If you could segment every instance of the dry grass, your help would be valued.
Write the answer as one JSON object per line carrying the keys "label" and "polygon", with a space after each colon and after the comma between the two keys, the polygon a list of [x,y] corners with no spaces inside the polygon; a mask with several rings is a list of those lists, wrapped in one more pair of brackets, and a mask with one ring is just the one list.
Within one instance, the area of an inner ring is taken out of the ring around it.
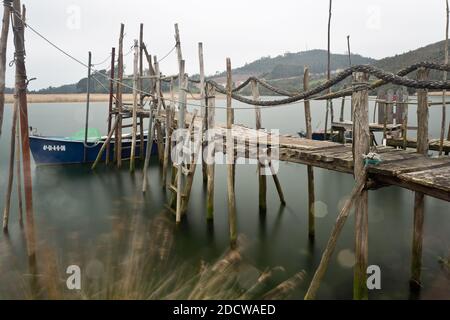
{"label": "dry grass", "polygon": [[[226,251],[221,257],[212,263],[208,263],[198,258],[181,261],[174,255],[176,227],[170,213],[163,211],[148,224],[140,216],[135,216],[133,221],[118,219],[111,234],[105,235],[89,250],[80,250],[78,237],[71,237],[72,249],[58,255],[55,250],[41,244],[36,256],[36,261],[31,261],[26,271],[14,264],[15,256],[7,242],[3,242],[4,248],[0,247],[0,255],[6,255],[2,260],[10,262],[0,267],[0,299],[104,299],[121,300],[125,299],[152,300],[167,299],[171,300],[188,299],[194,300],[209,299],[288,299],[303,282],[304,270],[287,279],[283,267],[276,267],[261,271],[244,259],[244,252],[247,247],[247,240],[240,235],[238,242],[238,249]],[[67,289],[65,281],[65,270],[67,263],[80,265],[82,272],[82,290],[74,292]]]}

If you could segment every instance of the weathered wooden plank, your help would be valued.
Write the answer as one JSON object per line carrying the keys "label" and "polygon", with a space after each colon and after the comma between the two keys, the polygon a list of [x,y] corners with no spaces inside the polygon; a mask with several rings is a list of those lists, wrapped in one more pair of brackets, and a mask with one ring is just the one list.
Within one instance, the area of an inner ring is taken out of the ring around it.
{"label": "weathered wooden plank", "polygon": [[399,178],[408,181],[425,186],[427,186],[431,188],[438,189],[448,192],[450,192],[450,165],[447,166],[426,170],[416,172],[412,172],[399,175]]}
{"label": "weathered wooden plank", "polygon": [[416,157],[411,159],[403,160],[399,160],[387,163],[382,163],[378,165],[374,166],[369,166],[368,173],[375,174],[380,174],[392,176],[396,176],[401,174],[414,172],[439,168],[446,165],[450,166],[450,159],[447,158],[433,159],[426,158],[422,156],[423,157]]}

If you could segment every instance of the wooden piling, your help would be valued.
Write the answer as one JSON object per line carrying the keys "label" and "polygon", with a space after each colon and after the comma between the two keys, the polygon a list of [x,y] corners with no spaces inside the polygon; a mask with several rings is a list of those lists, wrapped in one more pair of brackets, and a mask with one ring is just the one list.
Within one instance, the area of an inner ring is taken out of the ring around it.
{"label": "wooden piling", "polygon": [[120,30],[119,43],[118,62],[117,91],[116,95],[117,103],[116,101],[117,112],[117,116],[119,119],[116,131],[115,143],[116,161],[117,167],[121,169],[122,163],[122,106],[123,108],[122,92],[123,88],[122,87],[124,68],[123,55],[123,50],[124,28],[124,24],[121,24]]}
{"label": "wooden piling", "polygon": [[[111,55],[110,77],[109,99],[108,114],[108,126],[107,130],[108,134],[111,130],[112,122],[112,115],[114,99],[114,90],[115,68],[115,48],[112,48]],[[108,143],[106,147],[106,165],[108,165],[110,160],[110,143]]]}
{"label": "wooden piling", "polygon": [[132,142],[130,154],[130,171],[132,174],[135,170],[135,158],[137,135],[137,119],[138,97],[139,83],[140,79],[139,74],[139,49],[138,40],[135,40],[134,45],[134,62],[133,67],[134,65],[133,72],[133,98],[132,121]]}
{"label": "wooden piling", "polygon": [[[186,91],[188,84],[188,80],[185,74],[185,63],[183,59],[180,64],[180,75],[183,75],[180,77],[179,98],[179,104],[178,125],[178,129],[184,131],[185,127],[186,100]],[[184,153],[182,158],[178,159],[177,172],[177,185],[176,218],[176,222],[178,225],[181,221],[182,199],[182,185],[184,184],[183,163]],[[183,139],[183,144],[185,139],[190,138],[188,137]]]}
{"label": "wooden piling", "polygon": [[174,81],[171,77],[170,84],[170,88],[171,100],[168,106],[166,106],[166,117],[165,134],[164,157],[163,165],[162,182],[163,188],[166,188],[167,184],[167,170],[168,170],[171,146],[172,123],[172,110],[174,110],[174,98],[173,94],[174,86]]}
{"label": "wooden piling", "polygon": [[2,128],[4,112],[5,98],[4,94],[5,88],[6,59],[7,47],[9,31],[10,23],[11,0],[3,0],[4,6],[4,10],[2,23],[2,27],[0,39],[0,137],[2,133]]}
{"label": "wooden piling", "polygon": [[31,156],[30,151],[28,114],[27,97],[26,89],[27,85],[26,81],[27,77],[25,63],[24,27],[23,23],[18,15],[21,11],[20,0],[14,0],[13,6],[16,13],[13,19],[14,26],[13,30],[14,34],[16,77],[16,85],[15,90],[19,103],[19,110],[21,138],[24,180],[24,187],[26,215],[26,233],[28,249],[28,254],[30,258],[35,257],[36,248],[35,239],[32,186],[31,163]]}
{"label": "wooden piling", "polygon": [[200,42],[198,45],[199,62],[200,78],[200,94],[201,114],[203,131],[201,135],[202,152],[201,156],[202,162],[202,171],[203,183],[207,183],[207,165],[204,157],[206,146],[204,139],[204,132],[208,129],[207,113],[208,111],[206,107],[205,77],[204,60],[203,55],[203,43]]}
{"label": "wooden piling", "polygon": [[87,161],[87,157],[88,147],[87,145],[88,141],[89,123],[90,103],[91,79],[92,58],[92,54],[90,51],[88,54],[88,66],[87,87],[86,107],[85,118],[85,123],[84,144],[84,163],[88,162]]}
{"label": "wooden piling", "polygon": [[[442,111],[441,128],[439,146],[439,156],[443,155],[443,147],[445,134],[446,124],[446,90],[443,90],[442,101]],[[448,0],[446,0],[446,29],[445,36],[446,36],[444,44],[445,45],[444,52],[444,64],[448,65],[449,61],[449,53],[448,49],[449,41],[449,21],[450,11],[449,4]],[[445,70],[443,73],[443,80],[447,82],[447,73]]]}
{"label": "wooden piling", "polygon": [[22,185],[21,162],[21,154],[20,133],[18,129],[19,127],[20,129],[20,120],[18,116],[17,118],[16,131],[16,145],[15,149],[16,163],[16,178],[17,190],[18,204],[19,224],[22,228],[23,226],[23,206]]}
{"label": "wooden piling", "polygon": [[207,220],[212,220],[214,216],[214,188],[215,166],[215,132],[214,134],[215,126],[215,91],[214,87],[210,86],[208,91],[207,89],[207,98],[208,104],[207,119],[208,133],[213,136],[208,137],[209,144],[208,145],[208,156],[209,162],[207,166],[207,195],[206,199],[207,215]]}
{"label": "wooden piling", "polygon": [[235,200],[235,196],[234,165],[235,161],[234,152],[234,139],[232,135],[233,118],[232,101],[232,85],[231,62],[230,58],[226,58],[227,78],[227,133],[226,144],[227,152],[226,150],[227,162],[227,183],[228,205],[228,212],[230,236],[230,244],[232,248],[235,248],[237,239],[237,222]]}
{"label": "wooden piling", "polygon": [[[307,166],[308,186],[308,235],[309,239],[315,239],[315,198],[314,175],[314,170],[312,166]],[[312,131],[310,101],[305,99],[304,106],[305,111],[306,133],[306,139],[312,139]],[[309,70],[306,66],[304,69],[303,90],[305,91],[309,90]]]}
{"label": "wooden piling", "polygon": [[[414,209],[414,225],[413,230],[412,253],[411,273],[410,284],[411,288],[415,289],[419,289],[421,285],[422,254],[423,232],[425,201],[425,197],[423,193],[415,192]],[[429,115],[428,104],[428,91],[421,89],[417,91],[418,108],[417,106],[417,121],[418,125],[417,136],[417,153],[426,155],[428,152],[429,143],[428,139],[428,119]],[[417,72],[417,76],[418,80],[428,80],[429,70],[422,68],[420,68]]]}
{"label": "wooden piling", "polygon": [[[368,254],[368,190],[363,189],[360,194],[356,199],[355,204],[355,258],[353,296],[355,300],[368,299],[368,291],[366,283],[367,278]],[[368,90],[366,89],[353,93],[352,100],[354,108],[354,128],[353,133],[354,155],[354,176],[359,178],[365,170],[365,166],[363,160],[363,155],[368,154],[370,147],[369,113],[368,102]],[[355,73],[353,77],[355,83],[368,83],[369,78],[367,74],[363,73]]]}
{"label": "wooden piling", "polygon": [[107,137],[100,150],[98,154],[97,155],[96,159],[91,167],[91,170],[95,170],[102,157],[103,153],[110,142],[114,133],[115,133],[120,120],[119,117],[116,117],[115,121],[107,136]]}
{"label": "wooden piling", "polygon": [[[267,191],[267,182],[265,172],[264,174],[265,168],[265,164],[260,161],[266,161],[265,155],[262,160],[260,157],[260,151],[259,140],[257,143],[257,157],[258,161],[257,170],[259,182],[259,209],[260,213],[265,213],[267,210],[267,197],[266,199]],[[256,130],[259,131],[262,128],[261,111],[260,107],[256,106],[255,107]],[[251,83],[252,90],[253,100],[258,101],[260,98],[259,88],[256,80],[252,80]],[[257,135],[259,136],[259,134],[257,131]]]}

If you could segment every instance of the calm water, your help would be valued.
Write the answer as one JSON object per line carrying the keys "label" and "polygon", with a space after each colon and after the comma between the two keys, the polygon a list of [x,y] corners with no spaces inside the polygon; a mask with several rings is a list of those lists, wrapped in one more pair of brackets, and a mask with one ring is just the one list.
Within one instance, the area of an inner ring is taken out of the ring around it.
{"label": "calm water", "polygon": [[[148,234],[151,243],[153,235],[162,247],[171,238],[170,260],[174,263],[183,262],[195,266],[216,261],[228,248],[228,230],[226,196],[226,166],[216,166],[215,219],[212,226],[205,222],[205,193],[198,170],[187,217],[177,229],[170,214],[164,211],[168,195],[161,189],[159,168],[154,159],[150,171],[150,191],[144,196],[139,192],[143,175],[139,169],[133,177],[125,167],[122,171],[103,167],[93,174],[87,166],[47,167],[33,167],[34,198],[38,246],[51,248],[60,269],[64,271],[67,265],[76,264],[82,268],[106,270],[114,263],[104,257],[128,251],[123,239],[116,235],[123,231],[128,235]],[[301,165],[280,163],[279,175],[287,202],[285,209],[280,206],[274,185],[268,179],[268,210],[266,216],[260,216],[258,209],[256,168],[252,165],[237,166],[237,208],[239,233],[244,236],[246,245],[243,255],[246,264],[260,271],[279,266],[285,269],[280,276],[280,282],[302,270],[306,270],[306,278],[290,298],[302,299],[327,241],[339,208],[353,186],[352,176],[315,168],[317,211],[316,229],[317,239],[313,245],[307,241],[307,200],[306,167]],[[391,187],[369,193],[369,263],[379,265],[382,271],[382,290],[369,292],[372,299],[411,299],[408,285],[413,217],[413,192]],[[439,265],[439,257],[450,257],[450,205],[442,201],[427,198],[423,258],[423,289],[421,298],[433,298],[450,299],[450,275]],[[0,299],[27,297],[23,288],[29,280],[24,240],[17,219],[17,199],[13,195],[10,237],[0,234]],[[318,295],[321,299],[349,299],[352,295],[353,215],[346,225]],[[62,104],[32,104],[29,109],[30,124],[42,135],[70,135],[84,126],[84,104]],[[281,133],[295,133],[304,127],[303,104],[263,110],[263,127],[281,129]],[[3,208],[8,164],[11,106],[6,108],[4,132],[0,141],[0,208]],[[106,133],[106,103],[92,104],[91,125]],[[312,102],[313,128],[323,128],[324,108],[320,102]],[[438,138],[440,108],[432,107],[430,118],[430,134]],[[242,110],[235,113],[236,123],[254,125],[254,111]],[[167,228],[162,238],[154,234],[151,225],[161,217],[165,219]],[[156,271],[148,273],[146,281],[150,282],[162,275]],[[37,255],[38,262],[45,268],[49,257]],[[410,125],[415,123],[415,108],[410,108]],[[223,110],[218,110],[217,120],[222,121],[226,118]],[[340,109],[340,102],[335,102],[335,110]],[[224,106],[224,101],[218,101],[218,105]]]}

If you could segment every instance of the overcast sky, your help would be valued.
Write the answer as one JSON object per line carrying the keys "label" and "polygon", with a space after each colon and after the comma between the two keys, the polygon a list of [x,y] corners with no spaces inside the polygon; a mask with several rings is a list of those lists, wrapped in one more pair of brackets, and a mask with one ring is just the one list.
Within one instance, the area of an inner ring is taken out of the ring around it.
{"label": "overcast sky", "polygon": [[[197,43],[204,42],[206,73],[210,74],[224,70],[226,57],[230,57],[234,68],[264,56],[274,56],[287,52],[295,52],[318,48],[326,49],[327,39],[328,0],[238,0],[86,0],[24,0],[29,24],[57,44],[80,59],[87,60],[87,51],[92,50],[94,63],[104,60],[113,46],[117,46],[120,22],[126,24],[125,53],[139,35],[139,23],[145,23],[145,41],[151,53],[161,57],[174,45],[174,24],[179,22],[183,52],[189,74],[198,73]],[[375,58],[380,58],[408,51],[444,39],[445,23],[445,0],[333,0],[333,8],[331,48],[334,53],[346,53],[346,36],[351,35],[352,52]],[[29,78],[34,77],[39,79],[30,84],[30,90],[76,82],[86,74],[86,70],[64,56],[28,30],[26,34],[27,64]],[[176,55],[171,55],[161,63],[162,73],[169,74],[176,73]],[[7,86],[13,87],[13,68],[7,68]],[[13,57],[12,43],[9,44],[8,59]],[[132,66],[131,55],[126,60],[129,72]]]}

